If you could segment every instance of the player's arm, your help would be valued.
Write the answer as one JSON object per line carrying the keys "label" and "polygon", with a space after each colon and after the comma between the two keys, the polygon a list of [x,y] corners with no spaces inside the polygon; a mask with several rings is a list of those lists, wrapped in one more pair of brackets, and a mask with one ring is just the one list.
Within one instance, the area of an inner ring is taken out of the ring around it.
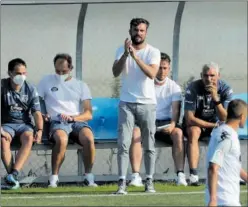
{"label": "player's arm", "polygon": [[210,197],[209,206],[218,206],[216,205],[217,203],[217,189],[218,175],[218,171],[220,166],[218,164],[212,163],[210,161],[208,169],[208,179],[209,193]]}
{"label": "player's arm", "polygon": [[173,101],[172,104],[172,117],[171,124],[175,124],[175,126],[177,122],[178,123],[179,118],[180,114],[180,111],[181,101]]}
{"label": "player's arm", "polygon": [[38,92],[37,93],[36,87],[33,91],[32,96],[32,101],[31,99],[30,106],[31,112],[34,118],[36,130],[34,138],[35,143],[36,142],[40,144],[43,131],[43,118],[42,116],[40,104]]}
{"label": "player's arm", "polygon": [[195,116],[195,111],[187,110],[185,110],[185,117],[187,126],[197,126],[201,128],[213,128],[217,126],[216,123],[208,122],[203,120],[196,117]]}
{"label": "player's arm", "polygon": [[225,133],[225,136],[220,135],[218,139],[218,144],[211,158],[210,159],[208,170],[208,185],[209,193],[210,197],[209,206],[216,206],[217,202],[217,191],[218,175],[219,167],[220,169],[223,165],[225,154],[229,152],[231,147],[231,139],[229,134]]}
{"label": "player's arm", "polygon": [[145,75],[151,79],[154,79],[156,77],[159,67],[159,65],[155,64],[151,64],[149,65],[145,64],[145,62],[138,57],[135,60],[138,65]]}
{"label": "player's arm", "polygon": [[124,69],[126,66],[126,62],[128,55],[128,54],[123,53],[123,54],[119,60],[115,60],[114,64],[113,65],[112,70],[114,77],[118,77]]}
{"label": "player's arm", "polygon": [[141,70],[145,75],[151,79],[154,79],[156,76],[158,71],[161,58],[161,56],[159,50],[156,50],[152,51],[150,55],[149,54],[149,59],[147,63],[145,63],[138,55],[137,57],[136,51],[131,45],[130,48],[130,54],[137,64]]}
{"label": "player's arm", "polygon": [[73,120],[73,121],[84,122],[82,121],[87,121],[91,120],[93,116],[92,115],[92,109],[91,100],[89,99],[87,99],[83,101],[82,104],[82,113],[78,115],[74,116],[72,116]]}
{"label": "player's arm", "polygon": [[175,124],[179,122],[179,121],[181,106],[182,96],[182,92],[180,87],[176,84],[175,83],[173,88],[172,103],[172,113],[171,118],[172,116],[171,124],[175,126],[177,125]]}
{"label": "player's arm", "polygon": [[112,67],[112,70],[114,77],[118,77],[125,68],[126,66],[126,61],[129,54],[128,49],[130,47],[131,43],[131,41],[127,38],[124,43],[124,52],[121,52],[119,48],[119,51],[118,49],[116,55],[116,59]]}
{"label": "player's arm", "polygon": [[248,175],[246,171],[242,168],[240,172],[240,176],[242,180],[244,180],[247,184],[248,182]]}
{"label": "player's arm", "polygon": [[187,126],[197,126],[201,128],[213,128],[217,125],[214,123],[208,122],[203,120],[196,117],[195,118],[196,104],[197,96],[195,90],[191,87],[193,86],[189,86],[186,91],[184,105],[184,110],[185,110],[184,114]]}
{"label": "player's arm", "polygon": [[232,94],[233,96],[232,89],[228,87],[223,93],[224,93],[222,97],[222,100],[218,100],[217,101],[218,104],[218,101],[220,101],[219,104],[216,105],[216,109],[217,115],[220,121],[225,121],[227,117],[227,108],[229,103],[232,99]]}
{"label": "player's arm", "polygon": [[43,128],[43,119],[42,117],[40,104],[38,92],[37,92],[36,88],[35,88],[32,93],[32,97],[31,97],[32,99],[30,103],[30,107],[29,105],[32,114],[34,118],[35,124],[37,130],[41,130],[42,132]]}

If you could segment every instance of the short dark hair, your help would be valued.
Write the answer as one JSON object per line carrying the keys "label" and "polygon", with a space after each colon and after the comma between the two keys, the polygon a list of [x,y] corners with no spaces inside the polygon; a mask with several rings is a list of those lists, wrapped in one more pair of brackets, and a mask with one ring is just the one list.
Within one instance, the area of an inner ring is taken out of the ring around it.
{"label": "short dark hair", "polygon": [[53,60],[55,66],[56,61],[59,59],[63,59],[67,61],[68,65],[69,68],[72,69],[73,69],[72,61],[72,57],[68,54],[64,53],[60,53],[56,55]]}
{"label": "short dark hair", "polygon": [[161,60],[164,60],[169,62],[170,64],[171,62],[171,60],[169,55],[165,53],[161,52]]}
{"label": "short dark hair", "polygon": [[133,25],[135,27],[142,23],[146,24],[147,28],[146,26],[147,30],[150,24],[146,19],[142,18],[133,18],[130,22],[130,29],[131,29]]}
{"label": "short dark hair", "polygon": [[26,67],[26,65],[25,61],[20,58],[15,58],[16,59],[12,59],[10,62],[9,60],[8,67],[8,72],[13,72],[16,66],[22,65]]}
{"label": "short dark hair", "polygon": [[244,110],[247,110],[247,103],[244,101],[240,99],[235,99],[231,101],[228,106],[227,113],[227,119],[239,119],[241,116]]}

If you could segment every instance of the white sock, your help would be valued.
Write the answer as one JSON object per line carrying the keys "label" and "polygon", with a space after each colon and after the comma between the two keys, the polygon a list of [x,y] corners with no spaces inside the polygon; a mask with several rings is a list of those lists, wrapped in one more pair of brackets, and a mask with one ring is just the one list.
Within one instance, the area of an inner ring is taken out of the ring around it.
{"label": "white sock", "polygon": [[133,173],[132,176],[136,178],[139,177],[139,173]]}
{"label": "white sock", "polygon": [[153,179],[153,176],[151,175],[146,175],[146,178]]}
{"label": "white sock", "polygon": [[58,179],[58,175],[51,175],[50,177],[50,181],[57,181]]}
{"label": "white sock", "polygon": [[119,176],[119,181],[121,179],[126,180],[126,176]]}

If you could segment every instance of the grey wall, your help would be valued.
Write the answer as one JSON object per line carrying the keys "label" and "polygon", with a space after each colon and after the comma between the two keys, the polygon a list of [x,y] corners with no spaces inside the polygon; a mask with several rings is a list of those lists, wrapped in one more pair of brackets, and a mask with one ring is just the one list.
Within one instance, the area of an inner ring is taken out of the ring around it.
{"label": "grey wall", "polygon": [[179,77],[181,82],[191,76],[199,75],[201,66],[205,63],[212,60],[220,64],[223,69],[221,71],[221,76],[229,82],[233,87],[235,92],[247,92],[247,3],[237,2],[186,2],[181,25],[180,48],[180,57],[179,62],[180,66]]}
{"label": "grey wall", "polygon": [[[200,68],[204,63],[213,60],[223,66],[222,75],[233,87],[236,92],[245,92],[247,83],[247,2],[186,2],[182,18],[179,51],[179,83],[183,84],[191,75],[199,78]],[[162,2],[160,3],[123,3],[89,4],[86,14],[83,37],[83,48],[82,61],[83,79],[89,84],[94,96],[111,96],[114,81],[111,70],[116,48],[122,44],[124,40],[128,36],[129,22],[131,18],[140,16],[148,19],[151,24],[148,34],[147,42],[172,56],[172,51],[174,20],[177,8],[179,2]],[[24,58],[28,64],[29,80],[36,84],[43,75],[53,72],[52,59],[57,52],[67,52],[71,54],[75,65],[76,57],[76,45],[77,23],[81,4],[62,4],[56,5],[50,4],[48,5],[3,5],[1,13],[1,75],[6,76],[7,63],[10,59],[18,56]]]}

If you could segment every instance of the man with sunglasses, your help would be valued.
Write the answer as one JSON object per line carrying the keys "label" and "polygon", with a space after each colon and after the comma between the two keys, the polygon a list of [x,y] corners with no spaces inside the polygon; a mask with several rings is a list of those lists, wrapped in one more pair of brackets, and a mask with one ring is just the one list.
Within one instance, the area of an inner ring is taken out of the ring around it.
{"label": "man with sunglasses", "polygon": [[203,66],[201,75],[201,79],[194,81],[190,84],[186,90],[185,95],[185,102],[184,107],[185,111],[184,116],[184,133],[188,140],[188,157],[190,172],[189,183],[196,186],[199,185],[199,179],[197,169],[199,158],[199,148],[198,139],[205,137],[210,137],[213,128],[217,127],[219,122],[225,121],[227,116],[227,112],[226,110],[229,103],[232,99],[232,90],[224,81],[220,80],[219,66],[215,63],[212,62]]}
{"label": "man with sunglasses", "polygon": [[[19,58],[11,60],[8,64],[8,72],[9,78],[1,80],[1,158],[8,174],[5,178],[6,183],[8,184],[7,189],[16,189],[20,187],[18,179],[18,175],[29,155],[30,154],[33,142],[39,143],[41,140],[43,128],[43,121],[40,109],[39,97],[36,88],[26,81],[26,65],[25,61]],[[15,158],[15,164],[13,161],[10,147],[13,139],[14,140],[20,139],[21,146]],[[33,116],[35,123],[35,128],[32,117]]]}

